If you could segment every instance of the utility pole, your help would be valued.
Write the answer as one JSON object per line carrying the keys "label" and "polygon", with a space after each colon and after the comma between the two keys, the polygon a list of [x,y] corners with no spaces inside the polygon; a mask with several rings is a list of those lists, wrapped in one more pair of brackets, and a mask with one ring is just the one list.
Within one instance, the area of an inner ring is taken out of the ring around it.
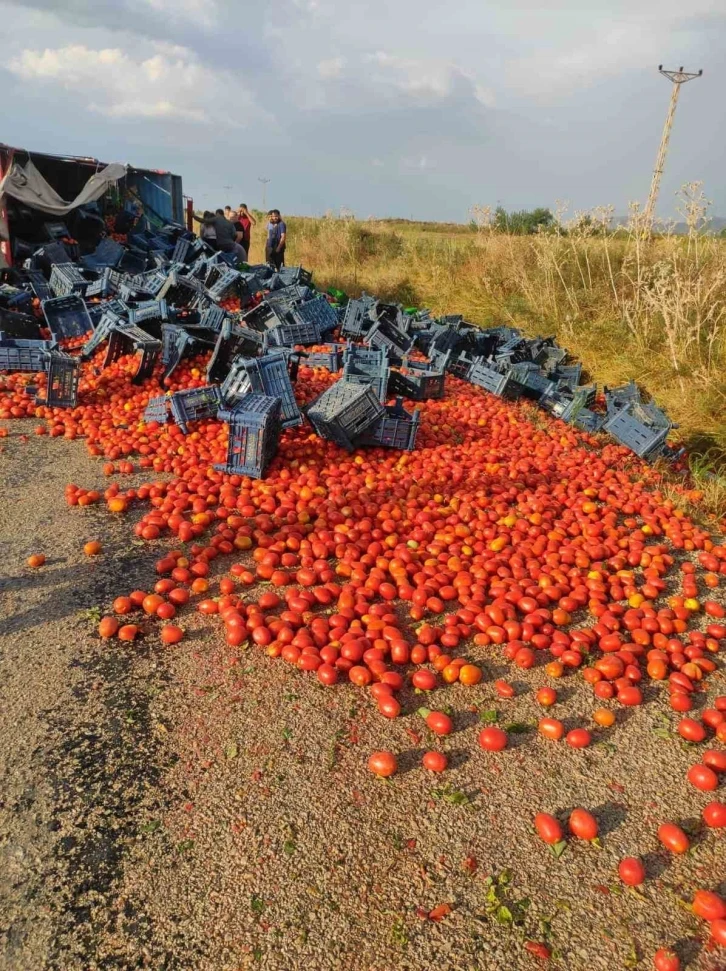
{"label": "utility pole", "polygon": [[669,107],[653,173],[649,195],[644,216],[644,226],[646,233],[651,231],[655,208],[658,196],[676,108],[678,101],[681,86],[689,81],[702,76],[702,69],[695,73],[684,72],[682,65],[677,71],[668,71],[663,69],[663,65],[659,65],[658,69],[661,74],[672,82],[673,87]]}
{"label": "utility pole", "polygon": [[271,180],[268,178],[258,177],[258,181],[262,184],[262,208],[264,214],[267,210],[266,197],[266,192],[267,186]]}

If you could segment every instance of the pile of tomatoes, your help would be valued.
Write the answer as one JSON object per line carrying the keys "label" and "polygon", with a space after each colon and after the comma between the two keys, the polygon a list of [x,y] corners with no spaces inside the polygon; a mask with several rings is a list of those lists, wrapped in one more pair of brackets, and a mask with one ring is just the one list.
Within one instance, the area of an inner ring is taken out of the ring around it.
{"label": "pile of tomatoes", "polygon": [[[618,445],[606,444],[557,420],[531,424],[525,405],[504,401],[449,376],[445,399],[425,402],[416,452],[369,449],[348,454],[303,426],[287,430],[264,481],[219,473],[212,466],[225,460],[228,429],[217,420],[200,421],[185,437],[176,425],[145,424],[142,413],[152,395],[204,385],[205,357],[185,361],[165,386],[155,377],[139,388],[129,384],[135,363],[127,357],[102,370],[100,355],[83,366],[79,406],[71,412],[38,407],[24,394],[25,376],[5,377],[0,418],[37,417],[37,434],[84,440],[113,481],[105,490],[69,485],[65,494],[70,506],[104,502],[118,516],[135,507],[143,512],[132,529],[142,540],[165,543],[153,591],[130,591],[101,623],[100,636],[128,641],[151,631],[150,620],[161,620],[161,641],[172,645],[183,639],[183,627],[170,622],[190,608],[216,617],[232,650],[247,641],[328,686],[345,679],[368,691],[383,718],[402,714],[397,694],[407,681],[421,691],[433,691],[441,683],[479,684],[483,670],[465,657],[466,646],[491,647],[522,670],[541,664],[552,679],[577,674],[590,685],[595,699],[610,706],[641,706],[644,682],[663,682],[671,709],[685,715],[715,669],[726,640],[726,547],[689,519],[659,488],[659,476]],[[726,743],[726,697],[695,719],[683,718],[678,729],[683,738]],[[688,772],[688,784],[712,793],[726,770],[726,751],[713,748]],[[581,749],[591,744],[590,732],[544,716],[537,727],[543,736]],[[302,405],[335,380],[323,370],[302,367],[295,392]],[[418,712],[435,736],[454,732],[456,718],[427,708]],[[478,743],[489,752],[507,748],[507,734],[493,724],[482,730]],[[397,772],[396,754],[378,751],[371,756],[370,770],[385,778]],[[561,824],[542,813],[534,826],[546,842],[562,842]],[[717,830],[726,824],[726,807],[716,800],[704,808],[705,824]],[[123,476],[142,468],[157,477],[136,488],[123,488]],[[439,773],[448,767],[444,754],[432,750],[423,757],[424,768]],[[640,883],[641,864],[628,858],[620,872],[624,883]],[[593,831],[585,809],[569,827],[577,835]],[[602,706],[594,714],[598,725],[614,723],[613,707]],[[713,939],[726,942],[724,916],[711,920]],[[551,686],[536,695],[544,709],[557,699]],[[505,698],[515,690],[503,680],[494,687]]]}

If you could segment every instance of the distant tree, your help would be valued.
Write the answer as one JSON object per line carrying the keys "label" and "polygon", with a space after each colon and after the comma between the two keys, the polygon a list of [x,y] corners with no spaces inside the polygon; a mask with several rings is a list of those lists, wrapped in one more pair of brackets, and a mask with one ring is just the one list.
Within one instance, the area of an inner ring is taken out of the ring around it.
{"label": "distant tree", "polygon": [[494,214],[494,229],[499,232],[517,235],[528,235],[552,228],[555,222],[553,214],[548,208],[539,207],[531,211],[524,210],[508,212],[502,207],[498,207]]}

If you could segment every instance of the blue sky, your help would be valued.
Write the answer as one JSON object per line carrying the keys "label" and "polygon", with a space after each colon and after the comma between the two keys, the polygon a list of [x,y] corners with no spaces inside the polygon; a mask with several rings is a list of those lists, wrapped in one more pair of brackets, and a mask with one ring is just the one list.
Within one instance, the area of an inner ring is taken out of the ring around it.
{"label": "blue sky", "polygon": [[623,214],[631,200],[645,200],[670,92],[656,65],[704,69],[704,76],[682,90],[659,206],[662,216],[676,215],[675,192],[684,181],[702,181],[714,214],[726,215],[726,111],[723,58],[726,41],[726,0],[560,0],[544,5],[534,0],[284,0],[117,0],[113,5],[92,0],[0,2],[0,82],[4,102],[0,141],[36,150],[88,155],[178,172],[197,206],[261,202],[260,176],[269,177],[268,203],[288,213],[313,214],[345,207],[360,216],[394,216],[465,221],[474,204],[521,208],[567,202],[571,211],[610,204]]}

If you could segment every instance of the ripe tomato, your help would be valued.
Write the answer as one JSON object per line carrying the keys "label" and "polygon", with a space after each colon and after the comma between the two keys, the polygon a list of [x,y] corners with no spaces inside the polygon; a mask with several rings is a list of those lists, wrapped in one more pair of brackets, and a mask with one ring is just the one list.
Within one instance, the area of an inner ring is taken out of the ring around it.
{"label": "ripe tomato", "polygon": [[717,750],[707,750],[703,755],[702,759],[703,763],[716,772],[722,773],[726,773],[726,752]]}
{"label": "ripe tomato", "polygon": [[448,760],[445,754],[435,751],[427,751],[422,758],[422,764],[424,768],[430,771],[438,773],[443,771],[447,768]]}
{"label": "ripe tomato", "polygon": [[119,629],[119,624],[116,618],[111,616],[107,616],[102,618],[99,624],[98,631],[101,638],[106,639],[113,637],[116,635]]}
{"label": "ripe tomato", "polygon": [[620,862],[618,868],[620,878],[627,886],[638,886],[643,883],[646,877],[645,869],[640,859],[633,857],[625,857]]}
{"label": "ripe tomato", "polygon": [[654,954],[654,967],[655,971],[681,971],[681,964],[680,960],[672,950],[665,948],[661,948]]}
{"label": "ripe tomato", "polygon": [[726,919],[726,903],[722,897],[716,893],[704,890],[698,890],[694,895],[692,906],[693,913],[697,916],[707,921],[721,920]]}
{"label": "ripe tomato", "polygon": [[565,727],[563,723],[557,719],[545,717],[540,719],[538,725],[538,731],[543,737],[554,740],[559,740],[564,736]]}
{"label": "ripe tomato", "polygon": [[480,733],[478,739],[479,746],[486,751],[496,752],[504,750],[508,743],[508,737],[505,731],[495,726],[486,726]]}
{"label": "ripe tomato", "polygon": [[385,778],[392,776],[397,770],[398,767],[397,760],[394,754],[388,751],[375,751],[369,758],[368,763],[368,767],[371,772],[380,777]]}
{"label": "ripe tomato", "polygon": [[450,717],[444,713],[439,711],[431,711],[425,708],[421,708],[418,713],[424,718],[429,729],[435,734],[444,736],[452,733],[454,728],[453,723]]}
{"label": "ripe tomato", "polygon": [[544,686],[539,688],[536,694],[536,699],[538,703],[545,707],[549,707],[556,703],[557,699],[557,692],[551,686]]}
{"label": "ripe tomato", "polygon": [[703,791],[715,791],[718,787],[718,777],[712,769],[701,763],[697,763],[688,770],[687,777],[688,781],[696,788]]}
{"label": "ripe tomato", "polygon": [[554,816],[541,812],[535,816],[534,825],[537,833],[543,841],[549,845],[553,845],[563,840],[563,832],[560,824]]}
{"label": "ripe tomato", "polygon": [[584,748],[590,745],[592,738],[590,733],[585,729],[572,729],[566,736],[566,741],[572,748]]}
{"label": "ripe tomato", "polygon": [[598,824],[593,815],[586,810],[581,808],[576,808],[570,815],[568,822],[569,828],[573,835],[580,839],[587,840],[591,840],[597,838],[599,830]]}
{"label": "ripe tomato", "polygon": [[726,919],[718,919],[711,922],[710,927],[711,939],[721,948],[726,948]]}
{"label": "ripe tomato", "polygon": [[711,828],[722,828],[726,827],[726,804],[717,801],[711,801],[703,810],[702,814],[705,824]]}
{"label": "ripe tomato", "polygon": [[661,825],[658,830],[658,837],[660,841],[667,849],[676,854],[682,854],[688,851],[690,844],[689,838],[681,828],[673,823],[668,822]]}
{"label": "ripe tomato", "polygon": [[411,680],[414,687],[420,690],[428,691],[432,690],[436,687],[437,683],[436,675],[428,669],[423,668],[416,671],[412,676]]}
{"label": "ripe tomato", "polygon": [[688,741],[696,743],[702,742],[706,738],[706,733],[705,729],[701,723],[693,719],[687,718],[683,718],[679,723],[677,727],[678,732],[682,737]]}
{"label": "ripe tomato", "polygon": [[176,625],[168,625],[163,626],[160,633],[161,639],[164,644],[170,645],[178,643],[184,637],[184,631]]}

